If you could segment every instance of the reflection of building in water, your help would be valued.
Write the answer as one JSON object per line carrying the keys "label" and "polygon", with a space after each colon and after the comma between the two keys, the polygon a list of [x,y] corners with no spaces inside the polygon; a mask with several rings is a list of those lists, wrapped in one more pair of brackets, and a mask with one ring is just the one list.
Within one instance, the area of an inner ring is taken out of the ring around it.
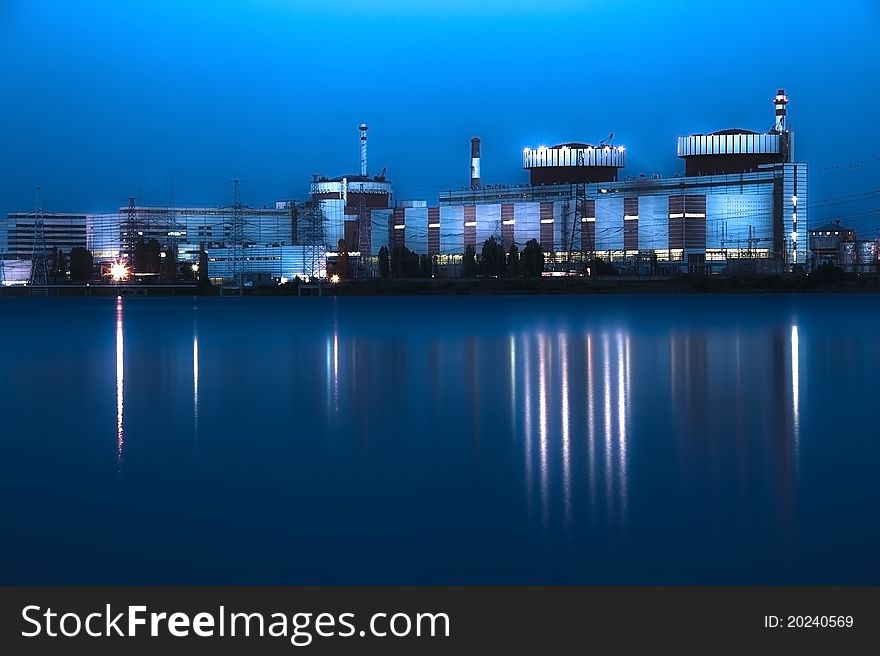
{"label": "reflection of building in water", "polygon": [[[681,479],[696,487],[685,492],[694,495],[710,492],[720,498],[727,486],[738,489],[740,519],[751,522],[749,506],[755,487],[767,484],[766,473],[771,470],[775,497],[785,517],[792,517],[794,485],[799,455],[802,359],[800,330],[796,324],[789,327],[778,326],[769,331],[765,327],[746,324],[732,334],[696,330],[672,332],[668,338],[672,426],[678,450],[679,467],[688,474]],[[733,470],[728,470],[727,463],[737,463]]]}
{"label": "reflection of building in water", "polygon": [[[629,341],[623,333],[588,333],[583,341],[573,340],[564,332],[555,337],[541,332],[520,337],[522,346],[515,351],[522,374],[511,378],[511,394],[516,384],[522,387],[522,431],[527,501],[529,508],[538,507],[542,526],[548,527],[556,508],[561,510],[560,524],[568,530],[579,514],[578,499],[585,497],[592,521],[603,511],[607,522],[625,529],[628,511],[627,488],[627,453],[629,422],[630,366]],[[575,489],[572,482],[586,478],[586,490]],[[574,470],[586,466],[587,476],[574,475]]]}
{"label": "reflection of building in water", "polygon": [[115,360],[116,368],[116,439],[117,461],[121,464],[124,442],[124,417],[123,413],[124,397],[124,340],[123,317],[123,301],[122,297],[117,297],[115,318],[116,332],[116,356]]}
{"label": "reflection of building in water", "polygon": [[193,404],[194,438],[198,440],[199,426],[199,360],[198,337],[194,334],[193,341]]}

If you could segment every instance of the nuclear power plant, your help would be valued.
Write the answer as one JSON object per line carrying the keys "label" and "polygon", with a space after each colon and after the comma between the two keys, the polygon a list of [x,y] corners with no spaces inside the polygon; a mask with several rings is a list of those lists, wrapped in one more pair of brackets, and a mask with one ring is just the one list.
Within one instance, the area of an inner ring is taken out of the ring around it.
{"label": "nuclear power plant", "polygon": [[[339,175],[313,175],[304,201],[282,200],[260,209],[240,203],[237,181],[231,202],[211,208],[141,206],[133,199],[113,213],[19,211],[8,214],[2,242],[5,285],[32,282],[35,254],[66,252],[78,247],[90,249],[97,261],[131,260],[138,241],[156,240],[182,272],[196,264],[202,251],[207,253],[211,278],[230,287],[326,276],[332,271],[346,277],[379,276],[379,253],[383,247],[392,253],[403,248],[431,259],[433,276],[461,276],[465,251],[479,251],[491,237],[507,252],[535,239],[544,253],[546,275],[591,275],[598,259],[623,274],[653,275],[792,272],[827,262],[852,263],[851,270],[876,270],[877,247],[858,243],[848,230],[837,255],[829,250],[830,229],[810,230],[807,164],[795,158],[793,134],[787,118],[788,95],[780,88],[772,100],[774,112],[769,130],[726,129],[677,137],[676,154],[682,161],[682,172],[672,175],[626,175],[627,148],[611,135],[594,143],[571,141],[549,146],[529,144],[521,152],[521,166],[528,174],[528,184],[487,184],[481,172],[481,138],[470,138],[470,184],[440,193],[436,202],[396,199],[385,167],[372,174],[368,165],[368,124],[358,125],[359,170]],[[820,239],[822,244],[811,250],[810,239]]]}

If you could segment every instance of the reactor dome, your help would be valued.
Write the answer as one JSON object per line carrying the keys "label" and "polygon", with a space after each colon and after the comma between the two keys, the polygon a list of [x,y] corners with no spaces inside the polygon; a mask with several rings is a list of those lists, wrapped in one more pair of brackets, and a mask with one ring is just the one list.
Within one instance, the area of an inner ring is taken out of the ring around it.
{"label": "reactor dome", "polygon": [[760,165],[782,163],[790,161],[791,153],[791,135],[786,120],[786,106],[789,101],[783,89],[779,89],[773,100],[776,112],[776,119],[773,127],[769,132],[761,133],[743,129],[728,129],[705,134],[694,134],[677,138],[677,156],[685,160],[685,176],[692,176],[741,173],[757,170]]}
{"label": "reactor dome", "polygon": [[529,171],[531,185],[606,182],[616,181],[619,169],[624,166],[625,156],[625,147],[608,144],[595,145],[577,142],[568,142],[549,147],[525,148],[523,152],[523,168]]}

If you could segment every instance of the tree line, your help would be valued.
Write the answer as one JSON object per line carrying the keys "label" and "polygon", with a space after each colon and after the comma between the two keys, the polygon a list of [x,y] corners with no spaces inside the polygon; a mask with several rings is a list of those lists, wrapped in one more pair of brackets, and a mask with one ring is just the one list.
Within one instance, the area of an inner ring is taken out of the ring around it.
{"label": "tree line", "polygon": [[[521,253],[516,245],[512,245],[506,253],[501,242],[490,236],[483,244],[479,255],[473,245],[466,246],[462,261],[462,277],[488,276],[517,278],[522,277],[540,277],[544,269],[545,257],[539,242],[534,239],[528,240]],[[380,277],[404,278],[429,277],[436,275],[438,260],[437,256],[419,255],[400,244],[390,250],[384,246],[378,252],[378,268]]]}

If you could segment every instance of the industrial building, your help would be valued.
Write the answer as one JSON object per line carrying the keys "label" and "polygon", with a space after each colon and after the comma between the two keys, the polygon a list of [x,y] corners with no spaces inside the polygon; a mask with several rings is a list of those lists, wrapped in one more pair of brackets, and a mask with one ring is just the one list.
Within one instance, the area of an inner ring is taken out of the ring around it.
{"label": "industrial building", "polygon": [[[59,250],[69,253],[74,247],[87,247],[87,233],[90,216],[84,213],[60,213],[48,212],[42,214],[46,247],[48,251]],[[34,246],[34,229],[36,213],[32,212],[12,212],[7,215],[6,242],[4,251],[11,259],[31,259]]]}
{"label": "industrial building", "polygon": [[385,167],[376,175],[369,175],[367,165],[367,125],[362,123],[359,127],[360,139],[360,173],[333,177],[314,175],[309,188],[309,205],[316,208],[321,219],[321,232],[312,236],[312,240],[323,243],[331,263],[335,261],[339,250],[344,249],[353,261],[357,275],[375,275],[375,257],[381,247],[391,243],[390,224],[387,210],[392,206],[392,183],[387,179]]}
{"label": "industrial building", "polygon": [[[308,241],[311,224],[301,205],[291,201],[280,201],[268,208],[232,207],[170,207],[139,206],[131,199],[130,204],[110,213],[39,213],[43,221],[46,248],[49,253],[56,248],[67,253],[76,246],[89,248],[96,262],[132,259],[135,244],[140,240],[156,239],[162,247],[171,249],[181,267],[190,266],[198,261],[200,249],[204,248],[209,256],[209,276],[217,282],[231,279],[234,261],[230,244],[236,219],[241,220],[243,237],[240,260],[244,277],[251,281],[267,281],[320,275],[326,272],[325,247],[313,248]],[[4,269],[5,284],[25,284],[30,276],[30,259],[34,250],[34,228],[37,212],[7,214],[8,246]]]}
{"label": "industrial building", "polygon": [[[466,248],[478,251],[491,236],[507,250],[535,239],[544,251],[547,272],[589,274],[597,258],[613,264],[620,273],[654,274],[738,272],[775,273],[812,268],[829,261],[850,271],[876,271],[877,242],[857,242],[853,231],[832,225],[809,229],[808,165],[794,159],[793,134],[787,120],[788,95],[781,88],[775,96],[773,126],[766,133],[736,128],[677,137],[676,153],[684,165],[681,175],[624,175],[628,150],[610,137],[594,143],[571,141],[551,146],[525,147],[520,164],[530,178],[526,185],[485,184],[481,177],[481,140],[470,141],[470,185],[441,193],[436,206],[422,200],[396,201],[385,169],[370,175],[367,165],[367,124],[359,125],[360,171],[333,177],[313,174],[306,202],[278,201],[272,207],[252,208],[239,203],[237,181],[232,205],[221,207],[147,207],[131,202],[111,214],[41,213],[46,250],[87,246],[98,260],[130,259],[137,241],[155,239],[172,252],[181,268],[195,264],[202,248],[208,251],[210,278],[244,287],[244,280],[267,281],[326,275],[339,266],[341,249],[347,253],[350,269],[342,275],[378,276],[377,256],[381,248],[403,247],[432,258],[436,275],[459,275]],[[25,282],[30,267],[17,264],[33,255],[36,212],[7,214],[6,282]]]}
{"label": "industrial building", "polygon": [[588,262],[597,257],[616,264],[623,272],[723,271],[731,260],[761,260],[760,269],[779,272],[807,264],[810,257],[807,238],[808,212],[807,164],[793,160],[792,134],[786,120],[787,95],[781,89],[774,98],[775,118],[772,129],[764,134],[740,129],[678,137],[677,153],[684,163],[684,173],[673,177],[645,176],[621,178],[619,171],[625,166],[626,147],[605,140],[595,144],[573,142],[523,149],[521,166],[529,172],[529,185],[483,185],[479,177],[479,140],[472,141],[471,184],[468,188],[440,193],[438,207],[397,207],[390,211],[391,245],[399,243],[416,252],[436,256],[442,270],[453,272],[467,246],[478,248],[491,236],[500,241],[506,250],[535,238],[547,255],[548,269],[583,270]]}

